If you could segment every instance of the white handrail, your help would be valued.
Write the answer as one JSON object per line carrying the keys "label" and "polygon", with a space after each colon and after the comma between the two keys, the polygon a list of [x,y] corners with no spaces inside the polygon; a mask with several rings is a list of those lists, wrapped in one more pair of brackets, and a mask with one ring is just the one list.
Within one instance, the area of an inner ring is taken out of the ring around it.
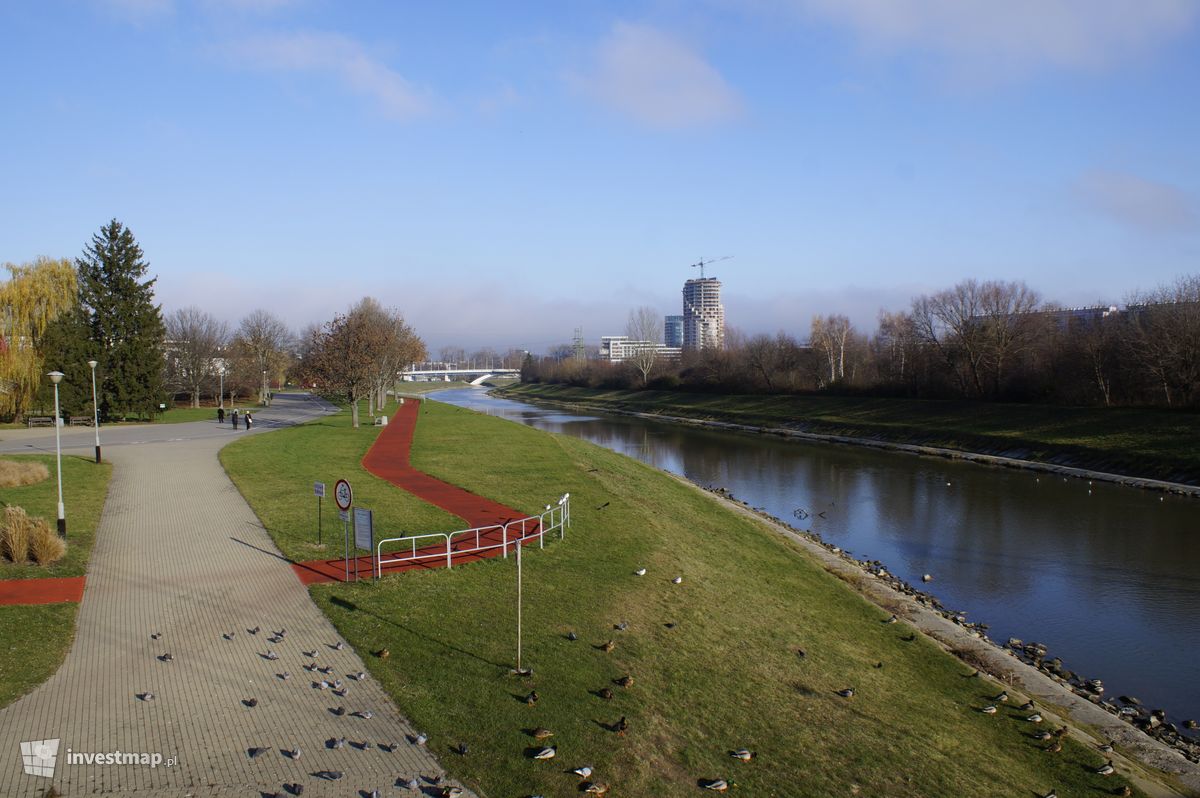
{"label": "white handrail", "polygon": [[[448,533],[427,533],[382,539],[376,544],[374,568],[376,578],[382,577],[382,566],[396,563],[409,562],[445,556],[447,569],[452,568],[452,555],[477,553],[500,548],[503,557],[507,558],[510,541],[516,545],[521,545],[527,539],[537,537],[540,548],[544,548],[544,537],[546,532],[559,531],[560,539],[565,539],[565,529],[570,523],[569,494],[564,494],[557,504],[537,515],[511,520],[503,524],[496,524],[466,529]],[[417,540],[441,538],[445,540],[445,551],[429,552],[418,555]],[[382,550],[385,544],[398,543],[411,546],[411,553],[404,556],[393,556],[383,560]],[[454,539],[470,535],[475,535],[475,545],[470,548],[454,548]],[[483,544],[480,536],[494,530],[500,530],[502,538],[500,543]],[[510,527],[519,524],[520,528],[519,536],[510,537]],[[534,530],[529,530],[530,522],[535,522]]]}

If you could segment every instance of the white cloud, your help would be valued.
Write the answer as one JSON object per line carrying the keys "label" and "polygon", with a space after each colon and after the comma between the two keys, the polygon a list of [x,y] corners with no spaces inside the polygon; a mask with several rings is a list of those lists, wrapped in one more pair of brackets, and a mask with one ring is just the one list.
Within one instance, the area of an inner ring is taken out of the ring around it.
{"label": "white cloud", "polygon": [[427,95],[381,61],[371,56],[358,40],[340,34],[324,32],[302,32],[298,33],[263,35],[240,40],[226,48],[237,60],[259,68],[279,71],[328,73],[334,75],[349,89],[375,101],[384,112],[396,118],[407,119],[428,112],[429,102]]}
{"label": "white cloud", "polygon": [[685,127],[723,121],[738,116],[742,106],[739,96],[714,67],[682,42],[652,27],[621,22],[615,25],[612,31],[599,45],[594,66],[588,74],[576,77],[572,80],[587,93],[611,108],[649,126],[663,128]]}
{"label": "white cloud", "polygon": [[1175,186],[1116,171],[1092,170],[1081,175],[1073,186],[1074,195],[1087,208],[1129,227],[1148,232],[1173,232],[1197,229],[1198,223],[1196,204],[1188,194]]}
{"label": "white cloud", "polygon": [[929,50],[947,57],[968,69],[1006,76],[1042,67],[1085,69],[1104,67],[1149,50],[1187,30],[1200,14],[1200,4],[1192,0],[788,0],[791,4],[808,13],[851,29],[871,48]]}

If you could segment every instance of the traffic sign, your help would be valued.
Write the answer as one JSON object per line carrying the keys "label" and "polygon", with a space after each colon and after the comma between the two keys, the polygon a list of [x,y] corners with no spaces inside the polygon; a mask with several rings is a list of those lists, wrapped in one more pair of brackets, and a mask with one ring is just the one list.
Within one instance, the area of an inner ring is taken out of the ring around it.
{"label": "traffic sign", "polygon": [[325,484],[322,482],[316,482],[313,487],[315,496],[322,499],[325,495]]}
{"label": "traffic sign", "polygon": [[344,479],[339,479],[335,486],[335,500],[339,509],[345,511],[349,509],[352,503],[353,497],[352,490],[349,482]]}

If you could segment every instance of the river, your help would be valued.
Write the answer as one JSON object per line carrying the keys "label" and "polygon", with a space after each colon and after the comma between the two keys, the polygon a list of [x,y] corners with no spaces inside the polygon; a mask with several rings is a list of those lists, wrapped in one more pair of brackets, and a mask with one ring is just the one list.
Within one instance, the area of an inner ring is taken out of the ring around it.
{"label": "river", "polygon": [[891,572],[920,587],[923,573],[934,578],[927,588],[949,608],[965,612],[970,620],[989,624],[989,637],[1002,642],[1012,637],[1042,643],[1070,669],[1086,677],[1104,679],[1107,696],[1134,695],[1150,707],[1166,708],[1173,723],[1200,715],[1200,500],[1088,480],[834,444],[798,442],[742,433],[712,431],[615,415],[582,415],[488,396],[483,388],[439,391],[432,398],[550,431],[582,438],[704,485],[728,488],[735,496],[862,558],[882,561]]}

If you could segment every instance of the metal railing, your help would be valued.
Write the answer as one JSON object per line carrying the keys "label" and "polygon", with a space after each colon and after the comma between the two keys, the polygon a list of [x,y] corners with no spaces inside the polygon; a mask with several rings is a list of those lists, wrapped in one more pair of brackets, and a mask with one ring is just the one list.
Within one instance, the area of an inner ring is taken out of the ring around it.
{"label": "metal railing", "polygon": [[[503,557],[507,558],[510,546],[522,545],[528,540],[536,538],[540,548],[544,548],[545,533],[559,532],[560,540],[565,538],[565,530],[570,524],[570,494],[566,493],[553,505],[548,505],[542,513],[497,524],[461,530],[449,533],[428,533],[381,539],[376,545],[374,556],[374,571],[376,578],[380,578],[384,567],[399,563],[418,562],[424,560],[445,558],[447,570],[452,568],[453,556],[476,554],[500,548]],[[399,557],[395,549],[385,558],[383,547],[394,543],[398,549],[408,548],[409,552]],[[445,547],[428,545],[418,549],[417,540],[445,540]],[[500,534],[500,542],[488,542],[486,536],[498,530]]]}

